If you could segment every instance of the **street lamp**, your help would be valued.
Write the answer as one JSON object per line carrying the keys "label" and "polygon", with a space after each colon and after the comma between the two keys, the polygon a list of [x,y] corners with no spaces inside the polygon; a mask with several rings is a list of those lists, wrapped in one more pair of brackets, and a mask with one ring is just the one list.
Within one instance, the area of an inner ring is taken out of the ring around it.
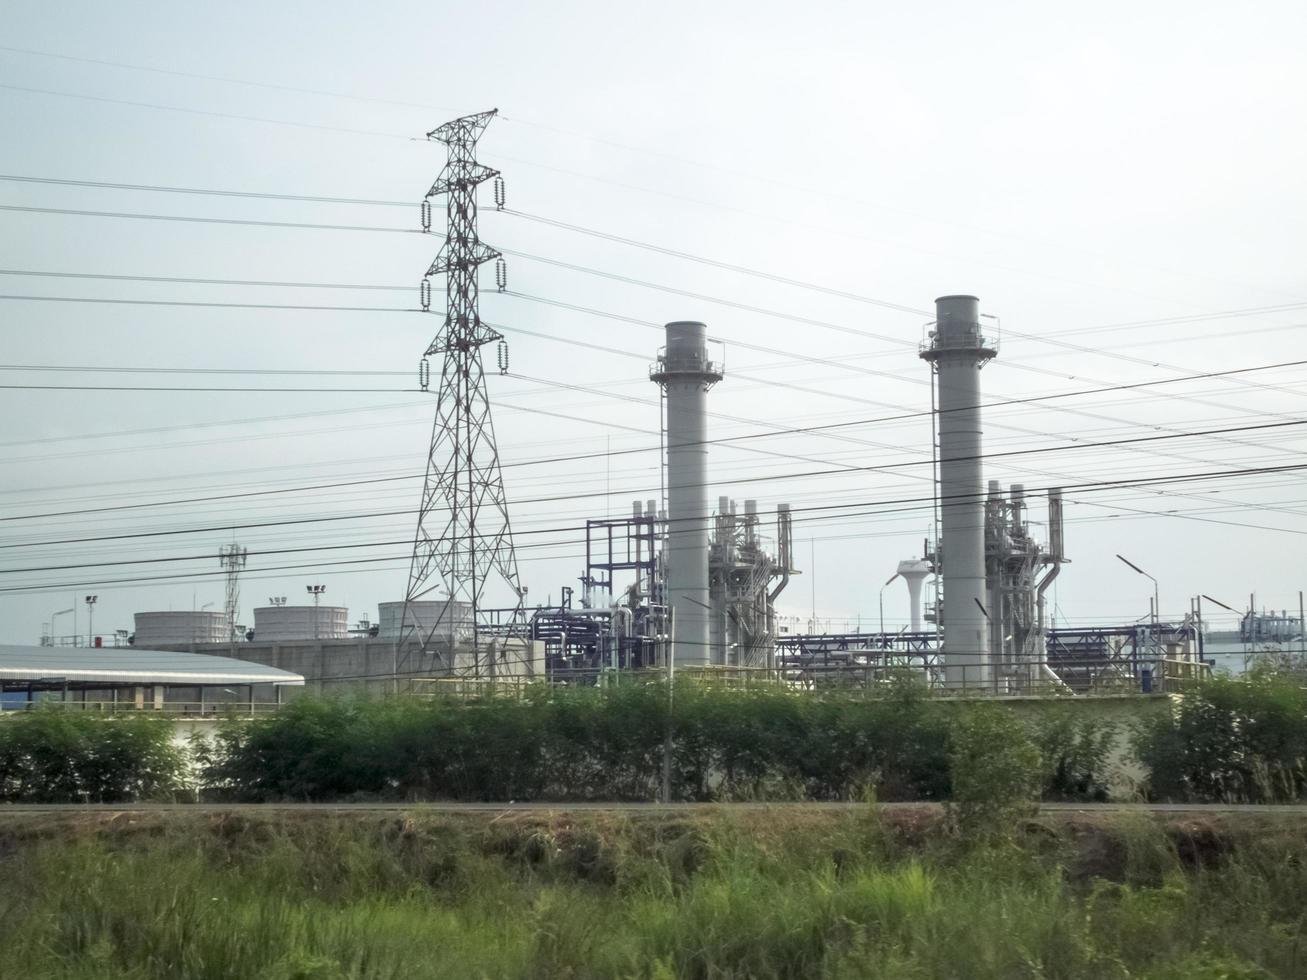
{"label": "street lamp", "polygon": [[[1206,594],[1200,594],[1198,601],[1198,613],[1200,625],[1202,621],[1201,612],[1201,601],[1205,599],[1233,613],[1242,617],[1242,612]],[[1247,639],[1242,636],[1243,631],[1241,629],[1241,637],[1244,650],[1244,668],[1247,669],[1249,659]]]}
{"label": "street lamp", "polygon": [[1209,595],[1201,594],[1199,598],[1207,600],[1238,615],[1242,615],[1241,611],[1233,608]]}
{"label": "street lamp", "polygon": [[1161,650],[1161,642],[1159,630],[1160,620],[1160,608],[1159,589],[1157,579],[1118,553],[1116,557],[1136,572],[1150,579],[1154,585],[1153,608],[1153,641],[1159,655]]}
{"label": "street lamp", "polygon": [[314,606],[314,638],[319,640],[320,636],[318,614],[319,601],[322,594],[325,593],[326,585],[306,585],[306,591],[313,596]]}
{"label": "street lamp", "polygon": [[88,646],[94,646],[93,614],[94,606],[98,599],[98,595],[86,595],[85,600],[88,610]]}
{"label": "street lamp", "polygon": [[883,598],[884,590],[901,576],[897,571],[880,587],[879,598],[880,640],[883,648],[885,645],[885,626],[884,619]]}
{"label": "street lamp", "polygon": [[57,645],[55,630],[55,622],[58,616],[71,613],[75,613],[76,607],[75,606],[55,612],[52,616],[51,621],[51,641],[52,645]]}

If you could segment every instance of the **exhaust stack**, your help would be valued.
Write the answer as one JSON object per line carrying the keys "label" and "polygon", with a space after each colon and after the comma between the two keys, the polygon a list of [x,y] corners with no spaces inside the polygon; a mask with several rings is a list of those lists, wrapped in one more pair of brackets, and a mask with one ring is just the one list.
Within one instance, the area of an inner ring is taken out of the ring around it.
{"label": "exhaust stack", "polygon": [[936,299],[936,323],[920,356],[932,365],[937,388],[937,420],[939,453],[940,545],[944,595],[942,613],[945,684],[949,687],[984,685],[992,680],[988,635],[990,611],[986,609],[985,538],[985,489],[982,470],[982,436],[980,402],[980,369],[997,354],[982,334],[977,297],[957,294]]}
{"label": "exhaust stack", "polygon": [[714,661],[709,643],[710,601],[709,578],[709,520],[707,474],[706,392],[723,377],[721,365],[708,359],[705,323],[682,320],[666,324],[666,344],[649,374],[665,391],[666,403],[668,515],[665,552],[668,602],[672,606],[675,626],[674,647],[675,666],[706,666]]}

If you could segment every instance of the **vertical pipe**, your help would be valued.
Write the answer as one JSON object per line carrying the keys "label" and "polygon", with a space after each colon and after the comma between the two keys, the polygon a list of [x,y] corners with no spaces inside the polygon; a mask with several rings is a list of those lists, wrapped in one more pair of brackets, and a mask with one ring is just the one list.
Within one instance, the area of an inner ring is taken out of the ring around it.
{"label": "vertical pipe", "polygon": [[986,597],[985,554],[985,490],[981,462],[980,368],[997,353],[986,345],[979,323],[978,299],[972,296],[947,296],[936,299],[936,321],[930,345],[920,355],[932,364],[937,380],[940,520],[942,547],[943,608],[945,684],[950,687],[989,682],[992,673],[987,623],[982,606]]}
{"label": "vertical pipe", "polygon": [[709,527],[707,497],[706,391],[722,376],[718,367],[707,359],[705,323],[682,321],[666,324],[666,346],[650,376],[664,388],[666,409],[668,526],[666,547],[668,600],[674,611],[677,628],[674,658],[680,665],[707,665],[710,661]]}
{"label": "vertical pipe", "polygon": [[1307,616],[1304,615],[1304,594],[1302,590],[1299,591],[1299,627],[1300,653],[1307,656]]}

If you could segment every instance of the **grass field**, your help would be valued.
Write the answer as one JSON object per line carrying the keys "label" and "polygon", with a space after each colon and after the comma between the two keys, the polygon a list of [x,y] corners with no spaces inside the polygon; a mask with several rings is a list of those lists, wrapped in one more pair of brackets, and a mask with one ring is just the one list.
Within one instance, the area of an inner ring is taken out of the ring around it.
{"label": "grass field", "polygon": [[1161,821],[1139,817],[1039,818],[963,840],[939,816],[911,810],[890,815],[871,805],[855,813],[771,811],[683,816],[590,814],[553,816],[145,815],[3,818],[0,829],[0,976],[30,978],[330,978],[527,977],[1150,978],[1162,980],[1306,976],[1303,922],[1307,909],[1307,833],[1286,820]]}

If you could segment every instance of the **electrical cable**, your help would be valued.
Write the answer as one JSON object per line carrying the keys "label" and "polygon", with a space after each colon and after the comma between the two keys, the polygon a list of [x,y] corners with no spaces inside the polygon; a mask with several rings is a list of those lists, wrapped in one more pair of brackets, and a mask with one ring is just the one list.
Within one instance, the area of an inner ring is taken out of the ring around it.
{"label": "electrical cable", "polygon": [[[1125,486],[1153,485],[1158,483],[1231,478],[1255,473],[1274,472],[1300,472],[1307,469],[1307,463],[1279,467],[1248,468],[1234,471],[1216,471],[1204,474],[1188,474],[1181,476],[1167,476],[1091,482],[1063,488],[1074,493],[1083,493]],[[84,585],[100,585],[99,581],[73,583],[49,584],[0,588],[0,594],[36,591],[47,591]],[[924,506],[935,498],[918,497],[876,502],[863,502],[862,506],[881,508],[892,505],[917,503]],[[106,580],[108,584],[120,584],[127,582],[170,580],[195,577],[184,573],[176,575],[139,579]],[[1307,530],[1276,528],[1259,525],[1237,524],[1237,526],[1283,533],[1307,534]],[[802,512],[837,509],[847,509],[847,505],[818,505],[798,509]],[[359,559],[342,562],[344,564],[402,560],[397,558],[380,559]],[[317,563],[301,567],[325,567],[335,563]],[[203,572],[196,575],[217,577],[217,573]],[[966,494],[957,497],[972,498],[984,495]],[[550,546],[565,546],[565,542]],[[711,520],[712,518],[691,520]],[[404,561],[412,556],[404,556]]]}
{"label": "electrical cable", "polygon": [[168,221],[193,223],[323,230],[377,232],[423,235],[428,233],[421,229],[358,225],[332,224],[227,218],[152,214],[135,212],[113,212],[90,210],[11,205],[0,205],[0,211],[49,214],[73,216]]}
{"label": "electrical cable", "polygon": [[[125,70],[167,75],[277,91],[285,91],[376,104],[438,111],[457,112],[454,108],[327,90],[263,82],[69,55],[11,46],[0,46],[0,50],[32,56],[110,67]],[[846,191],[834,192],[720,165],[704,159],[689,160],[661,150],[627,144],[612,139],[501,113],[499,117],[504,122],[557,133],[638,154],[674,162],[698,171],[705,168],[769,185],[828,197],[846,207],[851,200]],[[1035,244],[1042,248],[1051,246],[1068,247],[1065,241],[1033,239],[1007,232],[997,231],[931,215],[926,215],[883,204],[853,198],[853,204],[878,210],[886,210],[919,219],[961,228],[968,231]],[[1194,273],[1153,266],[1165,274],[1196,278]],[[1079,248],[1073,250],[1102,258],[1112,259],[1116,256]],[[594,179],[592,175],[569,171],[578,176]],[[717,202],[696,202],[703,205]],[[763,216],[775,221],[775,216]]]}
{"label": "electrical cable", "polygon": [[[0,517],[0,521],[32,520],[77,514],[146,508],[158,506],[223,501],[247,497],[370,485],[419,478],[420,472],[398,477],[372,478],[235,494],[224,494],[100,508]],[[982,410],[1125,390],[1168,385],[1184,381],[1208,378],[1216,374],[1270,370],[1307,365],[1307,359],[1245,368],[1230,369],[1224,372],[1207,372],[1186,378],[1170,378],[1021,398],[987,402],[978,407]],[[792,427],[783,431],[746,434],[730,437],[717,437],[686,445],[721,445],[741,441],[785,435],[810,434],[820,431],[926,417],[932,413],[926,411],[898,415],[843,421],[813,426]],[[609,456],[631,455],[657,451],[659,447],[651,445],[603,452],[564,455],[501,464],[504,469],[555,463],[581,462]],[[947,414],[949,410],[940,410],[937,414]]]}
{"label": "electrical cable", "polygon": [[0,89],[26,93],[89,101],[100,103],[151,109],[239,121],[252,122],[321,131],[339,132],[351,135],[386,138],[413,142],[417,138],[404,134],[312,123],[207,110],[158,103],[121,99],[63,91],[0,83]]}
{"label": "electrical cable", "polygon": [[[130,538],[171,536],[180,533],[212,533],[218,531],[233,531],[247,528],[325,522],[366,517],[396,516],[411,513],[404,510],[365,515],[353,515],[345,518],[337,517],[304,518],[281,522],[268,522],[248,525],[228,524],[178,531],[154,531],[129,534],[0,545],[0,551],[28,547],[83,543]],[[1114,447],[1123,444],[1151,443],[1210,434],[1206,431],[1157,435],[1093,443],[1011,450],[997,453],[984,453],[970,457],[957,457],[949,461],[955,462],[993,459]],[[904,462],[850,467],[846,469],[763,475],[751,478],[731,480],[732,484],[808,478],[853,472],[882,472],[929,464],[929,460],[913,460]],[[1280,429],[1307,425],[1307,418],[1293,422],[1272,423],[1236,428],[1232,431]],[[609,496],[605,493],[596,492],[520,501],[518,503],[537,503],[555,500],[572,500]],[[1280,467],[1266,472],[1280,472]]]}
{"label": "electrical cable", "polygon": [[0,181],[148,192],[288,201],[294,202],[413,207],[415,202],[344,197],[319,196],[264,192],[237,191],[217,189],[181,187],[153,184],[141,184],[4,174],[0,174]]}
{"label": "electrical cable", "polygon": [[195,301],[128,299],[97,297],[68,297],[37,295],[0,294],[0,300],[13,301],[55,302],[158,306],[312,311],[319,312],[357,312],[418,313],[425,312],[417,308],[375,307],[330,305],[280,304],[260,303],[244,303],[224,301]]}

